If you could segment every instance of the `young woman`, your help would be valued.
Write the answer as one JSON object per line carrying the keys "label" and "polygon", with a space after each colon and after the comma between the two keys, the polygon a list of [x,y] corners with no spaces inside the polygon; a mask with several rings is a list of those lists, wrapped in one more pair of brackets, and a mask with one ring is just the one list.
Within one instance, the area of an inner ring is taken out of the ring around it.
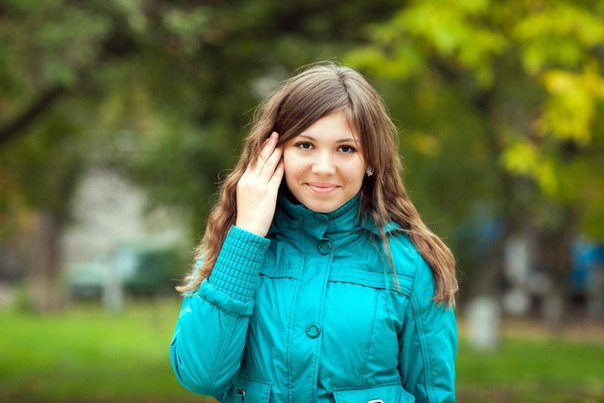
{"label": "young woman", "polygon": [[424,225],[403,186],[395,129],[380,97],[366,80],[354,70],[332,64],[316,64],[288,80],[260,106],[239,161],[222,186],[197,253],[197,264],[180,290],[185,297],[170,349],[172,366],[179,381],[193,392],[213,396],[222,402],[370,402],[455,401],[454,385],[457,338],[453,308],[457,289],[454,258],[445,244]]}

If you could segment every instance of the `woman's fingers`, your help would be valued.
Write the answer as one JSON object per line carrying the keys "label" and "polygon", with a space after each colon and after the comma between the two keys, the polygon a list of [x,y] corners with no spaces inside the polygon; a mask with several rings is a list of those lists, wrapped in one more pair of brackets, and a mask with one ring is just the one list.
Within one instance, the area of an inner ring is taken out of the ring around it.
{"label": "woman's fingers", "polygon": [[251,163],[247,170],[249,174],[264,178],[267,182],[271,178],[282,156],[282,148],[277,147],[278,136],[277,132],[273,132],[270,137],[266,140],[261,149],[258,157],[253,161]]}
{"label": "woman's fingers", "polygon": [[284,174],[284,164],[282,159],[280,159],[277,166],[272,175],[269,181],[269,184],[278,187],[280,184]]}
{"label": "woman's fingers", "polygon": [[274,131],[267,139],[264,143],[260,151],[260,154],[255,162],[256,164],[265,162],[269,159],[276,147],[278,138],[278,134]]}
{"label": "woman's fingers", "polygon": [[274,172],[280,161],[282,156],[282,148],[278,147],[273,149],[272,153],[270,155],[265,161],[260,168],[259,175],[260,177],[264,177],[267,181],[272,177]]}

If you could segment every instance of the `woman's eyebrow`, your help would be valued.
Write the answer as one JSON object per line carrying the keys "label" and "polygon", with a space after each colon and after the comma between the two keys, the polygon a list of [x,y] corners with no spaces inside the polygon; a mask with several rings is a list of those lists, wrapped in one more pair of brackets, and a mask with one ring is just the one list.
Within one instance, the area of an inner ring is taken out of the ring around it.
{"label": "woman's eyebrow", "polygon": [[356,143],[358,142],[355,138],[351,137],[347,138],[344,138],[336,141],[336,143],[340,143],[351,142]]}
{"label": "woman's eyebrow", "polygon": [[[353,137],[348,137],[337,140],[336,139],[336,143],[344,143],[349,142],[358,143],[358,140]],[[303,134],[301,134],[296,137],[302,137],[316,142],[317,140],[313,137],[309,135]]]}

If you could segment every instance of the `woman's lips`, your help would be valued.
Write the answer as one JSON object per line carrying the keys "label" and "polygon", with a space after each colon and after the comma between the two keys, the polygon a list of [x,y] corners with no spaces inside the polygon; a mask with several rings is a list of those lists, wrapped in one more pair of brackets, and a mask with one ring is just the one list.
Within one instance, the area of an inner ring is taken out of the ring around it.
{"label": "woman's lips", "polygon": [[330,193],[338,188],[338,186],[333,184],[327,183],[310,182],[305,185],[312,191],[316,193],[322,194],[326,194]]}

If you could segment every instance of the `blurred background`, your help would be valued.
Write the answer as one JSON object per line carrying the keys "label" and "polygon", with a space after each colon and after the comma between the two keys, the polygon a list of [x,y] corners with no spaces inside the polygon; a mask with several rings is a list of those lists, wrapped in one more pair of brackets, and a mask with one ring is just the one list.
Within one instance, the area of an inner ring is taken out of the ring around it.
{"label": "blurred background", "polygon": [[167,351],[181,300],[173,288],[188,269],[218,183],[234,162],[257,102],[298,67],[326,58],[343,63],[364,73],[383,96],[399,129],[406,184],[425,221],[452,247],[458,260],[461,285],[458,309],[460,336],[457,385],[460,402],[604,402],[604,2],[600,0],[317,1],[1,0],[0,11],[0,401],[115,402],[200,402],[200,398],[180,387],[171,372]]}

